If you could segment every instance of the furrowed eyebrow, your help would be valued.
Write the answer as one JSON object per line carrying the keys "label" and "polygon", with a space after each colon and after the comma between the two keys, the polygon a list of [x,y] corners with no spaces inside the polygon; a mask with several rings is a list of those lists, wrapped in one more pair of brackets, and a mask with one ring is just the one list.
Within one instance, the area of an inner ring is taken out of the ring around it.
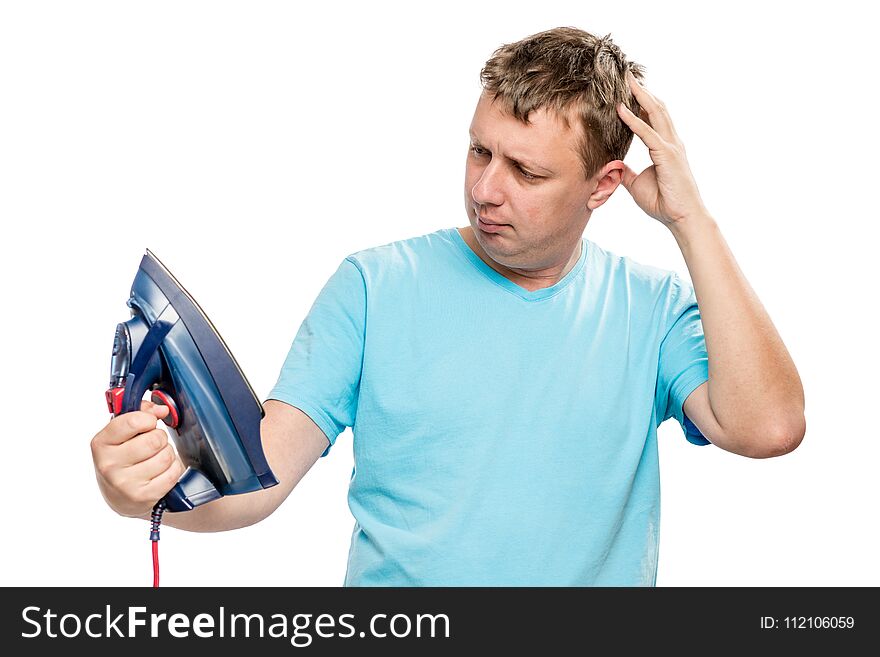
{"label": "furrowed eyebrow", "polygon": [[[536,163],[521,157],[515,156],[508,156],[507,159],[517,164],[519,164],[529,169],[535,170],[539,170],[548,174],[553,174],[554,172]],[[482,148],[482,144],[476,136],[471,131],[469,134],[472,144]]]}

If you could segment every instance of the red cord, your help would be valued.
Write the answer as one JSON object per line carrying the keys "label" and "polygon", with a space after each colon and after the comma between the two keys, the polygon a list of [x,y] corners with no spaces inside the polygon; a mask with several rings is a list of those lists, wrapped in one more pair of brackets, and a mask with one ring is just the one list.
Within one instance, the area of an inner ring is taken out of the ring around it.
{"label": "red cord", "polygon": [[158,541],[152,541],[153,572],[153,587],[158,589],[159,585],[159,568],[158,545]]}
{"label": "red cord", "polygon": [[153,588],[159,588],[159,567],[158,550],[159,532],[162,516],[166,507],[165,500],[160,500],[153,508],[151,515],[151,526],[150,539],[152,543],[153,571],[154,578],[153,581]]}

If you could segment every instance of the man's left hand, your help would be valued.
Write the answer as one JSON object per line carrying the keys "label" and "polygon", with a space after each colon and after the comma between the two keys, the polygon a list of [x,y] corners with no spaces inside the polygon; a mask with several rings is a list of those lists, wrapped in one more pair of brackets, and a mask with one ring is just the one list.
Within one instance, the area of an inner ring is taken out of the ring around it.
{"label": "man's left hand", "polygon": [[642,210],[671,229],[688,218],[700,215],[708,215],[687,161],[684,146],[676,133],[665,105],[639,83],[631,73],[627,72],[627,79],[647,121],[637,116],[622,103],[616,108],[620,117],[644,143],[648,148],[653,165],[638,174],[625,164],[622,183]]}

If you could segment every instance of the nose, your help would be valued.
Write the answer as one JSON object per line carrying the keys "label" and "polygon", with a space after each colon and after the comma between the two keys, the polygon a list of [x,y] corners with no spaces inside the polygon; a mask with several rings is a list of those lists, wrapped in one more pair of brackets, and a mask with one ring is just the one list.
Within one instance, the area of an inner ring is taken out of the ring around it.
{"label": "nose", "polygon": [[482,171],[480,178],[472,188],[471,193],[473,200],[480,205],[500,205],[503,201],[503,174],[497,162],[490,162]]}

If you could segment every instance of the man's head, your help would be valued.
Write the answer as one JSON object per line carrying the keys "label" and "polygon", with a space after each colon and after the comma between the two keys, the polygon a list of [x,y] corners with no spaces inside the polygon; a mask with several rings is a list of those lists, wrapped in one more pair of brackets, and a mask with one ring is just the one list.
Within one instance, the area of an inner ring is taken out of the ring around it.
{"label": "man's head", "polygon": [[[593,210],[602,205],[618,186],[622,176],[622,161],[634,137],[631,131],[620,119],[615,108],[622,101],[638,116],[640,109],[628,86],[625,76],[627,69],[641,80],[643,67],[630,61],[608,37],[600,38],[569,26],[542,32],[497,49],[479,74],[483,88],[471,125],[471,139],[466,166],[465,201],[474,235],[485,252],[497,263],[514,270],[543,271],[571,255]],[[493,227],[479,222],[478,217],[507,226]]]}

